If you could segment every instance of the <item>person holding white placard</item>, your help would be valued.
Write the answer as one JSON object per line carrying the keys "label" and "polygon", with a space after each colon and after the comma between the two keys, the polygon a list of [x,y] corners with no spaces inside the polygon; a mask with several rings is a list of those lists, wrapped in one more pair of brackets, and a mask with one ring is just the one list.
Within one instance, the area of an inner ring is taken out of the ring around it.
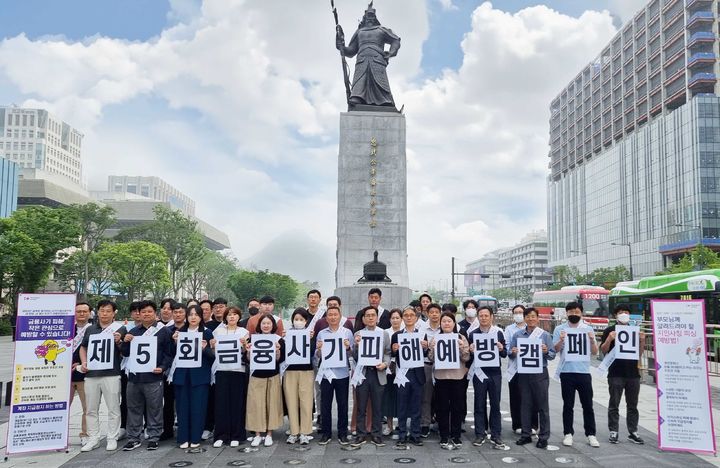
{"label": "person holding white placard", "polygon": [[[178,424],[177,429],[177,442],[180,448],[195,448],[199,447],[205,424],[211,376],[212,364],[215,358],[210,342],[213,338],[212,331],[205,327],[202,310],[199,306],[193,305],[188,308],[186,324],[180,329],[174,332],[172,350],[175,361],[168,379],[173,382]],[[180,367],[178,360],[184,358],[194,358],[200,358],[200,367]],[[190,346],[191,339],[186,343],[181,343],[181,338],[185,333],[192,334],[202,334],[200,342]]]}
{"label": "person holding white placard", "polygon": [[[390,362],[390,338],[386,331],[378,326],[378,309],[372,306],[367,306],[361,311],[363,328],[355,333],[355,350],[354,355],[357,366],[354,372],[362,375],[353,375],[353,383],[356,389],[358,408],[357,424],[358,430],[358,440],[354,445],[358,446],[368,442],[380,447],[386,445],[382,440],[382,415],[381,408],[383,392],[387,382],[386,370]],[[367,431],[367,418],[371,418],[371,432]],[[363,365],[366,359],[372,360],[369,364]]]}
{"label": "person holding white placard", "polygon": [[[117,449],[117,442],[120,431],[121,362],[120,343],[127,332],[124,326],[115,327],[114,319],[117,306],[114,302],[107,300],[100,300],[97,305],[97,324],[91,325],[87,330],[80,348],[80,355],[82,371],[86,372],[85,387],[87,410],[87,420],[89,440],[80,450],[85,452],[98,448],[100,439],[99,418],[99,412],[101,397],[105,402],[108,414],[108,429],[106,439],[106,450],[113,451]],[[102,370],[88,370],[88,349],[90,349],[90,357],[97,361],[99,357],[110,358],[111,366]],[[92,346],[90,342],[94,335]]]}
{"label": "person holding white placard", "polygon": [[262,335],[276,335],[278,330],[278,325],[271,314],[260,315],[255,331],[251,338],[251,342],[247,345],[249,357],[253,359],[265,352],[276,357],[273,369],[261,369],[251,370],[250,382],[248,387],[247,404],[246,429],[256,433],[251,442],[251,446],[256,447],[263,443],[266,447],[273,445],[272,431],[282,426],[283,420],[283,410],[282,389],[279,366],[284,359],[284,340],[272,337],[271,341],[275,343],[274,349],[263,349],[262,352],[258,352],[261,343],[267,342]]}
{"label": "person holding white placard", "polygon": [[518,340],[531,338],[540,340],[542,344],[540,349],[542,357],[542,373],[518,373],[513,377],[518,380],[521,391],[521,412],[522,428],[521,437],[516,441],[516,445],[524,445],[532,442],[531,433],[533,421],[539,417],[539,424],[537,448],[547,448],[550,434],[549,401],[548,397],[549,377],[547,370],[547,361],[555,358],[555,351],[552,345],[552,338],[550,334],[538,327],[539,319],[537,309],[530,307],[523,311],[526,325],[525,329],[514,334],[509,344],[510,350],[508,357],[512,360],[518,359]]}
{"label": "person holding white placard", "polygon": [[322,418],[320,446],[330,443],[332,432],[331,418],[333,397],[336,399],[338,415],[337,422],[338,441],[342,445],[350,444],[347,437],[348,425],[348,400],[350,375],[349,366],[349,354],[354,348],[354,339],[351,331],[340,325],[341,317],[340,309],[335,306],[328,306],[325,317],[329,326],[317,333],[316,344],[316,356],[321,359],[318,369],[318,374],[317,378],[321,383]]}
{"label": "person holding white placard", "polygon": [[[397,388],[394,384],[395,376],[395,363],[391,361],[386,373],[387,383],[385,387],[383,395],[382,410],[383,415],[387,420],[387,426],[383,431],[383,436],[390,436],[394,441],[399,437],[397,433],[394,429],[394,418],[397,417]],[[402,310],[396,307],[390,311],[389,320],[391,325],[387,332],[390,337],[402,328]]]}
{"label": "person holding white placard", "polygon": [[145,417],[148,450],[157,450],[159,446],[158,441],[163,429],[162,404],[164,373],[170,368],[174,356],[171,349],[172,338],[167,328],[157,322],[156,310],[157,306],[152,300],[139,301],[138,307],[140,314],[141,323],[126,334],[122,342],[121,353],[132,361],[131,353],[133,339],[137,337],[154,338],[154,348],[141,350],[135,349],[138,353],[136,357],[150,357],[155,356],[154,368],[147,372],[132,372],[133,361],[128,363],[128,375],[127,398],[128,403],[127,436],[128,441],[122,450],[129,451],[139,448],[143,427],[143,417]]}
{"label": "person holding white placard", "polygon": [[86,418],[87,411],[85,389],[84,383],[85,377],[85,373],[81,371],[80,346],[87,330],[92,325],[89,321],[91,314],[91,306],[86,302],[78,302],[75,307],[75,333],[72,348],[73,353],[72,362],[71,385],[71,390],[69,402],[72,403],[76,394],[78,395],[82,408],[81,431],[79,435],[82,446],[86,445],[88,441],[87,423]]}
{"label": "person holding white placard", "polygon": [[238,325],[242,314],[240,307],[232,306],[224,309],[221,324],[215,328],[210,344],[215,352],[216,362],[214,366],[215,390],[215,415],[214,440],[213,447],[220,448],[225,441],[229,441],[231,447],[237,447],[246,437],[245,423],[247,378],[246,366],[243,360],[245,356],[247,340],[249,334],[247,330]]}
{"label": "person holding white placard", "polygon": [[[414,335],[420,332],[416,327],[418,315],[414,307],[408,306],[403,311],[404,329],[393,334],[391,341],[391,355],[396,361],[396,381],[398,396],[398,425],[399,437],[397,447],[406,447],[408,443],[418,446],[422,446],[421,433],[421,414],[422,394],[425,382],[425,375],[423,358],[427,355],[428,342],[422,338],[424,334],[412,339],[402,335]],[[408,438],[407,422],[410,418],[410,435]],[[404,343],[401,350],[400,343]]]}
{"label": "person holding white placard", "polygon": [[[644,342],[644,335],[640,332],[637,337],[638,359],[614,359],[608,369],[607,377],[610,397],[608,407],[608,426],[610,433],[609,442],[615,444],[619,443],[619,405],[624,391],[626,406],[626,422],[628,433],[628,440],[637,444],[644,444],[644,440],[638,434],[639,413],[637,409],[640,389],[640,374],[638,368],[638,360],[644,348],[639,344]],[[605,355],[615,352],[617,337],[616,325],[611,325],[604,330],[600,348]],[[615,307],[613,314],[619,326],[627,326],[630,320],[631,311],[628,305],[620,304]]]}
{"label": "person holding white placard", "polygon": [[[433,367],[431,362],[426,356],[425,361],[425,382],[423,390],[423,394],[421,416],[421,438],[427,438],[430,433],[430,428],[433,418],[434,383],[432,377]],[[427,321],[421,331],[425,333],[425,341],[430,342],[440,331],[441,306],[436,303],[426,303],[431,296],[425,294],[420,296],[421,307],[425,312],[427,316]]]}
{"label": "person holding white placard", "polygon": [[[468,369],[465,365],[470,359],[470,348],[467,339],[461,334],[456,333],[456,325],[455,313],[443,312],[440,321],[441,332],[432,339],[429,345],[428,356],[433,364],[433,375],[435,379],[436,402],[436,415],[440,436],[440,447],[448,450],[451,445],[461,446],[461,426],[464,419],[466,410],[463,402],[466,398],[466,387],[464,383]],[[436,341],[443,335],[453,335],[457,336],[458,347],[451,350],[451,354],[458,350],[457,360],[458,366],[453,369],[437,369],[437,362],[438,357],[435,351]]]}
{"label": "person holding white placard", "polygon": [[569,302],[565,308],[568,322],[557,326],[553,333],[554,350],[558,353],[562,353],[558,371],[560,378],[563,403],[563,445],[572,447],[574,431],[573,426],[574,415],[575,393],[579,395],[583,410],[584,430],[589,445],[596,448],[600,446],[596,436],[596,427],[593,406],[593,400],[592,377],[590,373],[590,357],[597,354],[598,348],[593,329],[582,322],[583,307],[579,302]]}
{"label": "person holding white placard", "polygon": [[[521,393],[517,379],[513,377],[508,381],[510,411],[512,422],[512,430],[517,434],[522,433],[521,424]],[[512,313],[513,323],[506,326],[503,332],[507,343],[511,342],[513,336],[520,331],[524,330],[526,326],[523,313],[525,309],[524,305],[517,304],[512,309]],[[537,417],[534,417],[532,425],[533,433],[537,432],[538,426]]]}
{"label": "person holding white placard", "polygon": [[291,364],[286,361],[288,365],[283,378],[283,388],[290,429],[290,433],[286,442],[291,445],[299,441],[300,445],[308,445],[312,431],[314,384],[314,375],[312,357],[315,349],[314,331],[308,328],[312,318],[305,309],[301,307],[295,309],[290,318],[291,328],[285,338],[285,348],[287,355],[302,359],[304,362]]}
{"label": "person holding white placard", "polygon": [[[501,425],[500,402],[502,383],[501,363],[500,359],[507,357],[506,343],[502,330],[493,324],[494,313],[491,307],[483,306],[478,309],[478,327],[472,330],[469,334],[470,349],[473,354],[473,372],[472,380],[474,391],[474,409],[475,435],[474,446],[480,446],[485,443],[487,429],[490,433],[490,441],[497,449],[504,449],[505,445],[501,436]],[[486,427],[486,414],[488,397],[490,402],[489,427]],[[490,358],[484,362],[483,358]]]}

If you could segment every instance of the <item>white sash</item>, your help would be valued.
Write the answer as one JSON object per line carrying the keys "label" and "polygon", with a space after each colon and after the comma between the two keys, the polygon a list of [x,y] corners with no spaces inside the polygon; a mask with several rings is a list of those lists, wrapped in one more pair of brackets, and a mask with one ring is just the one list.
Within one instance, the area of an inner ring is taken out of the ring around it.
{"label": "white sash", "polygon": [[319,308],[318,310],[313,316],[307,328],[310,330],[314,330],[314,328],[317,322],[325,316],[326,310],[325,308]]}
{"label": "white sash", "polygon": [[73,353],[75,352],[82,342],[86,331],[89,327],[91,323],[86,323],[84,326],[78,329],[72,345]]}
{"label": "white sash", "polygon": [[610,367],[616,359],[616,354],[617,346],[615,346],[604,358],[600,365],[596,368],[592,366],[590,369],[593,374],[599,377],[606,377],[608,373]]}

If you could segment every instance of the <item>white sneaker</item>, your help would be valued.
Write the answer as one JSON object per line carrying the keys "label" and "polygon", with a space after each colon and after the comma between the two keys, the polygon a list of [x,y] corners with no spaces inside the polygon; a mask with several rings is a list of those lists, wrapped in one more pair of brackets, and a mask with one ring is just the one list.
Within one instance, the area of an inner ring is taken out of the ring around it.
{"label": "white sneaker", "polygon": [[204,430],[201,436],[202,441],[203,440],[207,440],[212,436],[212,432],[208,430]]}
{"label": "white sneaker", "polygon": [[120,428],[119,433],[117,439],[118,441],[121,440],[125,439],[127,434],[125,429]]}
{"label": "white sneaker", "polygon": [[258,435],[257,435],[252,439],[251,444],[251,446],[254,447],[258,447],[262,443],[264,438]]}
{"label": "white sneaker", "polygon": [[306,435],[301,434],[299,439],[300,443],[300,445],[308,445],[310,441],[310,437]]}
{"label": "white sneaker", "polygon": [[532,435],[536,435],[538,434],[536,429],[531,429],[531,433]]}
{"label": "white sneaker", "polygon": [[197,448],[201,445],[198,443],[191,443],[190,446],[191,449],[196,448]]}
{"label": "white sneaker", "polygon": [[596,447],[594,448],[600,447],[599,441],[597,440],[596,436],[592,435],[590,435],[587,437],[588,443],[591,447]]}
{"label": "white sneaker", "polygon": [[81,452],[89,452],[99,447],[99,441],[92,439],[88,439],[88,440],[83,446],[82,445]]}
{"label": "white sneaker", "polygon": [[292,435],[291,434],[290,429],[289,429],[285,431],[285,435],[288,436]]}
{"label": "white sneaker", "polygon": [[564,446],[572,446],[573,444],[573,435],[571,434],[565,434],[562,442]]}
{"label": "white sneaker", "polygon": [[181,449],[188,449],[189,447],[189,442],[185,442],[179,445],[180,450]]}
{"label": "white sneaker", "polygon": [[385,427],[382,432],[383,435],[386,436],[390,435],[392,432],[393,431],[388,428],[389,427]]}
{"label": "white sneaker", "polygon": [[80,437],[79,435],[80,441],[80,443],[82,446],[87,445],[90,440],[90,439],[88,436],[82,435]]}
{"label": "white sneaker", "polygon": [[514,430],[515,434],[522,434],[522,430],[523,429],[519,428]]}
{"label": "white sneaker", "polygon": [[272,436],[271,435],[267,435],[264,440],[264,445],[267,447],[272,446],[273,442]]}
{"label": "white sneaker", "polygon": [[234,448],[239,446],[239,441],[235,440],[234,440],[230,442],[230,447]]}
{"label": "white sneaker", "polygon": [[117,450],[117,441],[113,439],[107,439],[106,442],[106,451],[113,451]]}
{"label": "white sneaker", "polygon": [[214,442],[213,445],[214,448],[218,448],[222,447],[223,443],[223,440],[218,440]]}
{"label": "white sneaker", "polygon": [[294,435],[289,435],[286,441],[287,444],[294,444],[297,442],[298,438],[298,436]]}

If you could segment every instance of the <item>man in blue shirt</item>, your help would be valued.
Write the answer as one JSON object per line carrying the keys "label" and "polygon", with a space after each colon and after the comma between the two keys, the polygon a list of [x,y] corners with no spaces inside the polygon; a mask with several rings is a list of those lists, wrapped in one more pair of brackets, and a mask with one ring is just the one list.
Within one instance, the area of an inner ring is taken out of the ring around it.
{"label": "man in blue shirt", "polygon": [[548,332],[538,329],[539,318],[535,307],[526,308],[523,313],[526,325],[525,329],[514,334],[511,340],[509,358],[515,360],[518,355],[517,338],[528,338],[535,334],[542,342],[543,372],[539,374],[516,374],[512,379],[518,379],[518,383],[521,390],[521,410],[522,430],[520,439],[516,441],[516,445],[524,445],[532,441],[531,434],[533,418],[539,415],[539,427],[537,448],[547,448],[550,431],[549,404],[548,396],[549,380],[547,369],[547,361],[555,358],[555,351],[552,345],[552,339]]}
{"label": "man in blue shirt", "polygon": [[554,349],[558,353],[563,353],[563,358],[559,366],[559,372],[561,384],[561,391],[563,402],[563,427],[564,434],[563,445],[572,447],[574,430],[573,428],[575,392],[578,392],[583,409],[584,430],[589,445],[596,448],[600,446],[596,436],[596,427],[593,406],[593,400],[592,378],[590,372],[590,360],[566,362],[564,358],[568,350],[564,349],[566,335],[568,329],[580,329],[587,334],[591,356],[597,354],[598,346],[592,328],[582,323],[582,305],[577,302],[570,302],[565,306],[568,322],[556,327],[553,334]]}

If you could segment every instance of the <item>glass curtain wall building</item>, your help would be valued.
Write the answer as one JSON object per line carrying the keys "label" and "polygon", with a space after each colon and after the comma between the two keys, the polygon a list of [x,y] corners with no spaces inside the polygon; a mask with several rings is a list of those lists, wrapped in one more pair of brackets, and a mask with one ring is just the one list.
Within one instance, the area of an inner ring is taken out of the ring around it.
{"label": "glass curtain wall building", "polygon": [[700,241],[715,246],[719,237],[718,209],[720,205],[720,95],[717,82],[718,66],[718,0],[652,0],[619,31],[597,58],[587,65],[551,103],[548,193],[548,225],[550,265],[575,265],[582,271],[592,269],[626,264],[636,277],[650,275],[663,268],[665,261],[662,255],[692,247]]}
{"label": "glass curtain wall building", "polygon": [[19,168],[17,164],[7,159],[0,157],[0,218],[4,218],[8,217],[17,209],[19,174]]}

